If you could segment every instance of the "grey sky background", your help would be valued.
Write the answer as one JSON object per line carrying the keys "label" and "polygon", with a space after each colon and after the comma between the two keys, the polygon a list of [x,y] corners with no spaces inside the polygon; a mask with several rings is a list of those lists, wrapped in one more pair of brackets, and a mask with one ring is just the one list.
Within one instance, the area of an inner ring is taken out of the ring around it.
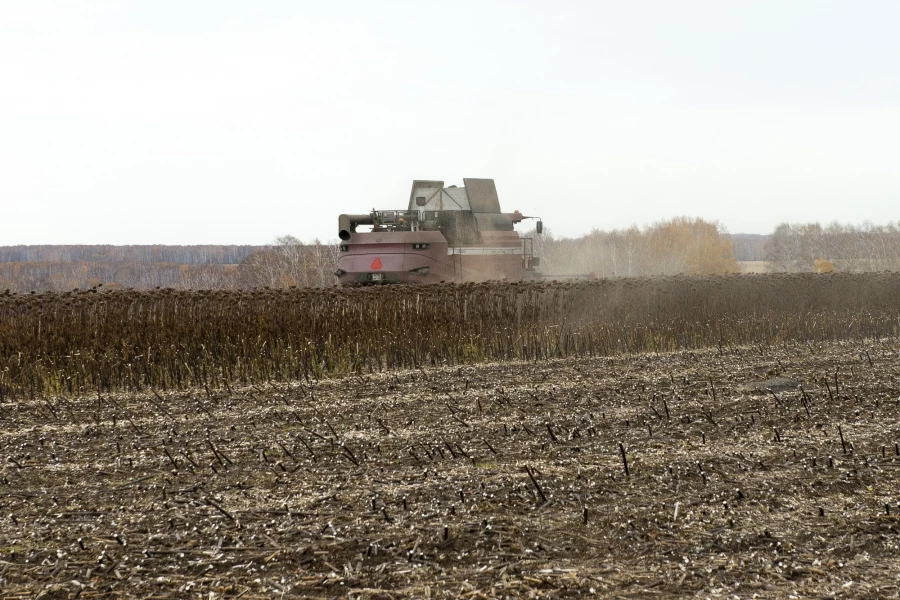
{"label": "grey sky background", "polygon": [[494,177],[504,209],[540,215],[555,234],[569,236],[689,215],[722,222],[730,232],[769,233],[779,221],[900,221],[900,4],[894,2],[776,1],[615,1],[343,2],[191,0],[116,1],[0,0],[0,244],[77,243],[267,243],[288,232],[304,240],[335,238],[338,213],[405,207],[414,177],[462,184],[462,177]]}

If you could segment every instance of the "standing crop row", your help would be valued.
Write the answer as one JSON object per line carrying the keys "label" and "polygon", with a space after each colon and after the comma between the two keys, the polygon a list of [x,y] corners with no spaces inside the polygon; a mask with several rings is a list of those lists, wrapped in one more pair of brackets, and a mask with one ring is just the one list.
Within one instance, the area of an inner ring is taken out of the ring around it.
{"label": "standing crop row", "polygon": [[491,360],[538,360],[568,356],[668,350],[709,346],[896,336],[900,322],[900,274],[812,274],[615,279],[572,283],[492,283],[437,286],[226,291],[114,291],[0,295],[0,399],[27,395],[88,393],[96,391],[225,387],[259,381],[297,379],[356,372]]}

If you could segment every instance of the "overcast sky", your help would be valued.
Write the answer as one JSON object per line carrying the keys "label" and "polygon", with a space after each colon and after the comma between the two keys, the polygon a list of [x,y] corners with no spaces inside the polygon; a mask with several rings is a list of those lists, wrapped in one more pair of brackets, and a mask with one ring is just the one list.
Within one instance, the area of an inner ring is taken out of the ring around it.
{"label": "overcast sky", "polygon": [[412,179],[439,179],[461,185],[463,177],[495,178],[503,209],[539,215],[556,235],[575,236],[593,229],[625,228],[683,215],[721,221],[730,232],[769,233],[779,221],[900,221],[900,3],[814,0],[693,1],[427,1],[179,0],[0,0],[0,244],[267,243],[287,233],[305,240],[336,238],[337,214],[406,207]]}

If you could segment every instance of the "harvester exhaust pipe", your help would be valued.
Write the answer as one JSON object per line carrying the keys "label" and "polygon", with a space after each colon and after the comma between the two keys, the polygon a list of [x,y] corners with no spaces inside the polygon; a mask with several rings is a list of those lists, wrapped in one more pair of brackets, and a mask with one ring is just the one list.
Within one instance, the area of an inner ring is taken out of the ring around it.
{"label": "harvester exhaust pipe", "polygon": [[343,214],[339,216],[339,237],[341,240],[346,241],[350,239],[352,233],[354,233],[358,225],[374,225],[372,214]]}

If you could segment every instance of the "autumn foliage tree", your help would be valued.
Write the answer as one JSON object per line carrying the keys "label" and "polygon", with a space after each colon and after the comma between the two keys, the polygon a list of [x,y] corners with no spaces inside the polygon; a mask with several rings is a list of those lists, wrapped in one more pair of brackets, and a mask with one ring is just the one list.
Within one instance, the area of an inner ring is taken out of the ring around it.
{"label": "autumn foliage tree", "polygon": [[634,227],[624,230],[602,231],[596,229],[580,238],[556,238],[549,232],[539,236],[532,232],[525,235],[535,239],[535,254],[541,257],[543,273],[567,276],[592,274],[601,277],[689,274],[712,274],[737,273],[740,269],[733,252],[731,241],[722,225],[698,218],[678,217],[641,229]]}
{"label": "autumn foliage tree", "polygon": [[678,217],[652,226],[645,233],[648,243],[649,265],[660,265],[662,274],[689,274],[702,275],[740,272],[734,255],[731,241],[725,234],[720,225],[697,218]]}

